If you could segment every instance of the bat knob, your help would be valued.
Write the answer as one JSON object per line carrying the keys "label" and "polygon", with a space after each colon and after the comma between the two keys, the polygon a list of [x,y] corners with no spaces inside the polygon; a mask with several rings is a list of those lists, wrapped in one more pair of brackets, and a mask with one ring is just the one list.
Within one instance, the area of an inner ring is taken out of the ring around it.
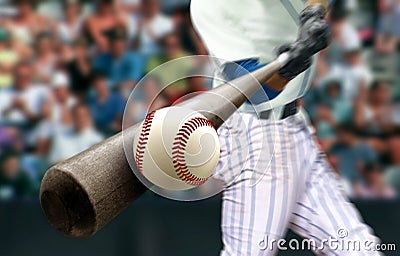
{"label": "bat knob", "polygon": [[40,202],[43,210],[50,224],[66,236],[77,237],[86,237],[92,235],[96,230],[96,215],[89,198],[88,194],[74,177],[68,173],[55,169],[50,169],[46,174],[42,182],[40,194]]}

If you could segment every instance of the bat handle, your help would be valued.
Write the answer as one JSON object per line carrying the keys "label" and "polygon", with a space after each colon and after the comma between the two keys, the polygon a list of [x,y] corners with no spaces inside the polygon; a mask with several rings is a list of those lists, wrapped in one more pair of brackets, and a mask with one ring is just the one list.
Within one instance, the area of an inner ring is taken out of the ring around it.
{"label": "bat handle", "polygon": [[290,57],[290,54],[287,52],[280,54],[277,59],[277,60],[279,63],[281,68],[285,66],[289,61]]}

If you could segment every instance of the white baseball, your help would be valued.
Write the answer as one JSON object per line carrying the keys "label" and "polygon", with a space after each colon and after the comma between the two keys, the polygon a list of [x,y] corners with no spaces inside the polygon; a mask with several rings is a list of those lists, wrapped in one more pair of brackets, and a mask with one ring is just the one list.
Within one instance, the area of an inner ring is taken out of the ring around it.
{"label": "white baseball", "polygon": [[220,152],[220,146],[217,133],[215,129],[209,120],[201,114],[190,109],[175,106],[162,109],[149,114],[141,125],[140,131],[136,136],[134,142],[134,151],[136,164],[140,172],[152,183],[164,189],[171,190],[187,190],[203,184],[212,174],[218,163]]}

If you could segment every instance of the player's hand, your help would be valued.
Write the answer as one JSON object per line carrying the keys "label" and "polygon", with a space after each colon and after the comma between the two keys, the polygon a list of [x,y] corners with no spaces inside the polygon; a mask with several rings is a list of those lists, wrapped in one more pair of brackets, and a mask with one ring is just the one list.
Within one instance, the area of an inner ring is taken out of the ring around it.
{"label": "player's hand", "polygon": [[297,41],[291,44],[287,44],[280,46],[277,50],[277,54],[278,56],[283,53],[289,53],[289,59],[286,65],[283,66],[279,71],[279,75],[288,80],[291,80],[301,73],[308,69],[312,63],[312,54],[310,55],[307,49],[299,42]]}
{"label": "player's hand", "polygon": [[303,42],[307,49],[309,50],[310,54],[315,54],[324,49],[329,45],[331,34],[330,26],[328,24],[324,19],[325,11],[321,6],[317,5],[313,5],[306,8],[301,12],[300,17],[300,23],[299,36],[297,41]]}
{"label": "player's hand", "polygon": [[286,65],[281,68],[279,74],[286,79],[290,80],[306,70],[311,66],[312,60],[312,56],[327,47],[329,43],[331,34],[329,26],[324,19],[324,10],[318,6],[310,6],[303,10],[300,16],[300,26],[298,38],[294,43],[282,45],[277,50],[277,54],[279,55],[286,52],[289,53],[289,60]]}

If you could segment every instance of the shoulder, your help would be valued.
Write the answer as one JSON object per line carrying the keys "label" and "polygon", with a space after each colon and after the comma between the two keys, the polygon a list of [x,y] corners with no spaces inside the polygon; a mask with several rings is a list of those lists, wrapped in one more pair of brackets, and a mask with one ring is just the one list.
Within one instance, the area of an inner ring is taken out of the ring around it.
{"label": "shoulder", "polygon": [[206,10],[211,8],[215,6],[216,2],[223,2],[224,0],[217,1],[207,0],[192,0],[190,4],[190,11],[195,13],[197,12],[206,11]]}
{"label": "shoulder", "polygon": [[163,22],[172,22],[172,19],[169,17],[161,13],[157,15],[155,19],[156,21],[160,23]]}
{"label": "shoulder", "polygon": [[153,29],[157,28],[159,30],[164,30],[168,32],[169,32],[173,29],[174,25],[174,24],[173,20],[169,17],[162,14],[160,14],[153,20],[153,24],[152,25]]}
{"label": "shoulder", "polygon": [[373,77],[371,70],[365,66],[360,66],[358,67],[353,69],[352,71],[356,79],[362,80],[368,84],[368,85],[372,83]]}
{"label": "shoulder", "polygon": [[39,96],[46,95],[51,92],[48,86],[43,84],[33,84],[35,85],[30,86],[28,90],[27,91],[28,94],[35,95]]}
{"label": "shoulder", "polygon": [[121,94],[119,92],[115,92],[113,93],[112,93],[110,98],[112,102],[116,103],[123,102],[125,101]]}
{"label": "shoulder", "polygon": [[100,54],[94,58],[94,61],[95,65],[102,65],[109,64],[109,61],[111,61],[111,54],[107,53],[103,53],[101,54]]}
{"label": "shoulder", "polygon": [[34,17],[35,22],[40,22],[44,23],[53,22],[53,20],[52,19],[45,16],[41,14],[36,14]]}
{"label": "shoulder", "polygon": [[126,53],[125,51],[124,58],[126,59],[130,59],[128,60],[140,58],[141,56],[140,54],[132,51],[127,51]]}
{"label": "shoulder", "polygon": [[213,8],[212,10],[214,10],[215,10],[216,6],[215,7],[216,2],[214,0],[214,4],[213,6],[210,0],[192,0],[190,4],[190,11],[192,19],[194,19],[195,20],[204,16],[209,12],[211,11],[210,7],[211,8]]}
{"label": "shoulder", "polygon": [[8,87],[0,89],[0,96],[7,96],[15,94],[15,91],[11,85],[10,87]]}
{"label": "shoulder", "polygon": [[364,142],[360,142],[355,148],[360,154],[361,155],[367,158],[372,158],[377,157],[377,153],[376,152],[371,146]]}
{"label": "shoulder", "polygon": [[92,14],[93,15],[89,15],[86,17],[87,18],[83,20],[83,22],[90,26],[95,25],[95,24],[98,20],[96,16]]}
{"label": "shoulder", "polygon": [[95,144],[102,141],[103,139],[103,137],[98,131],[93,128],[92,129],[88,129],[84,132],[83,137],[87,139],[88,140],[90,144]]}

